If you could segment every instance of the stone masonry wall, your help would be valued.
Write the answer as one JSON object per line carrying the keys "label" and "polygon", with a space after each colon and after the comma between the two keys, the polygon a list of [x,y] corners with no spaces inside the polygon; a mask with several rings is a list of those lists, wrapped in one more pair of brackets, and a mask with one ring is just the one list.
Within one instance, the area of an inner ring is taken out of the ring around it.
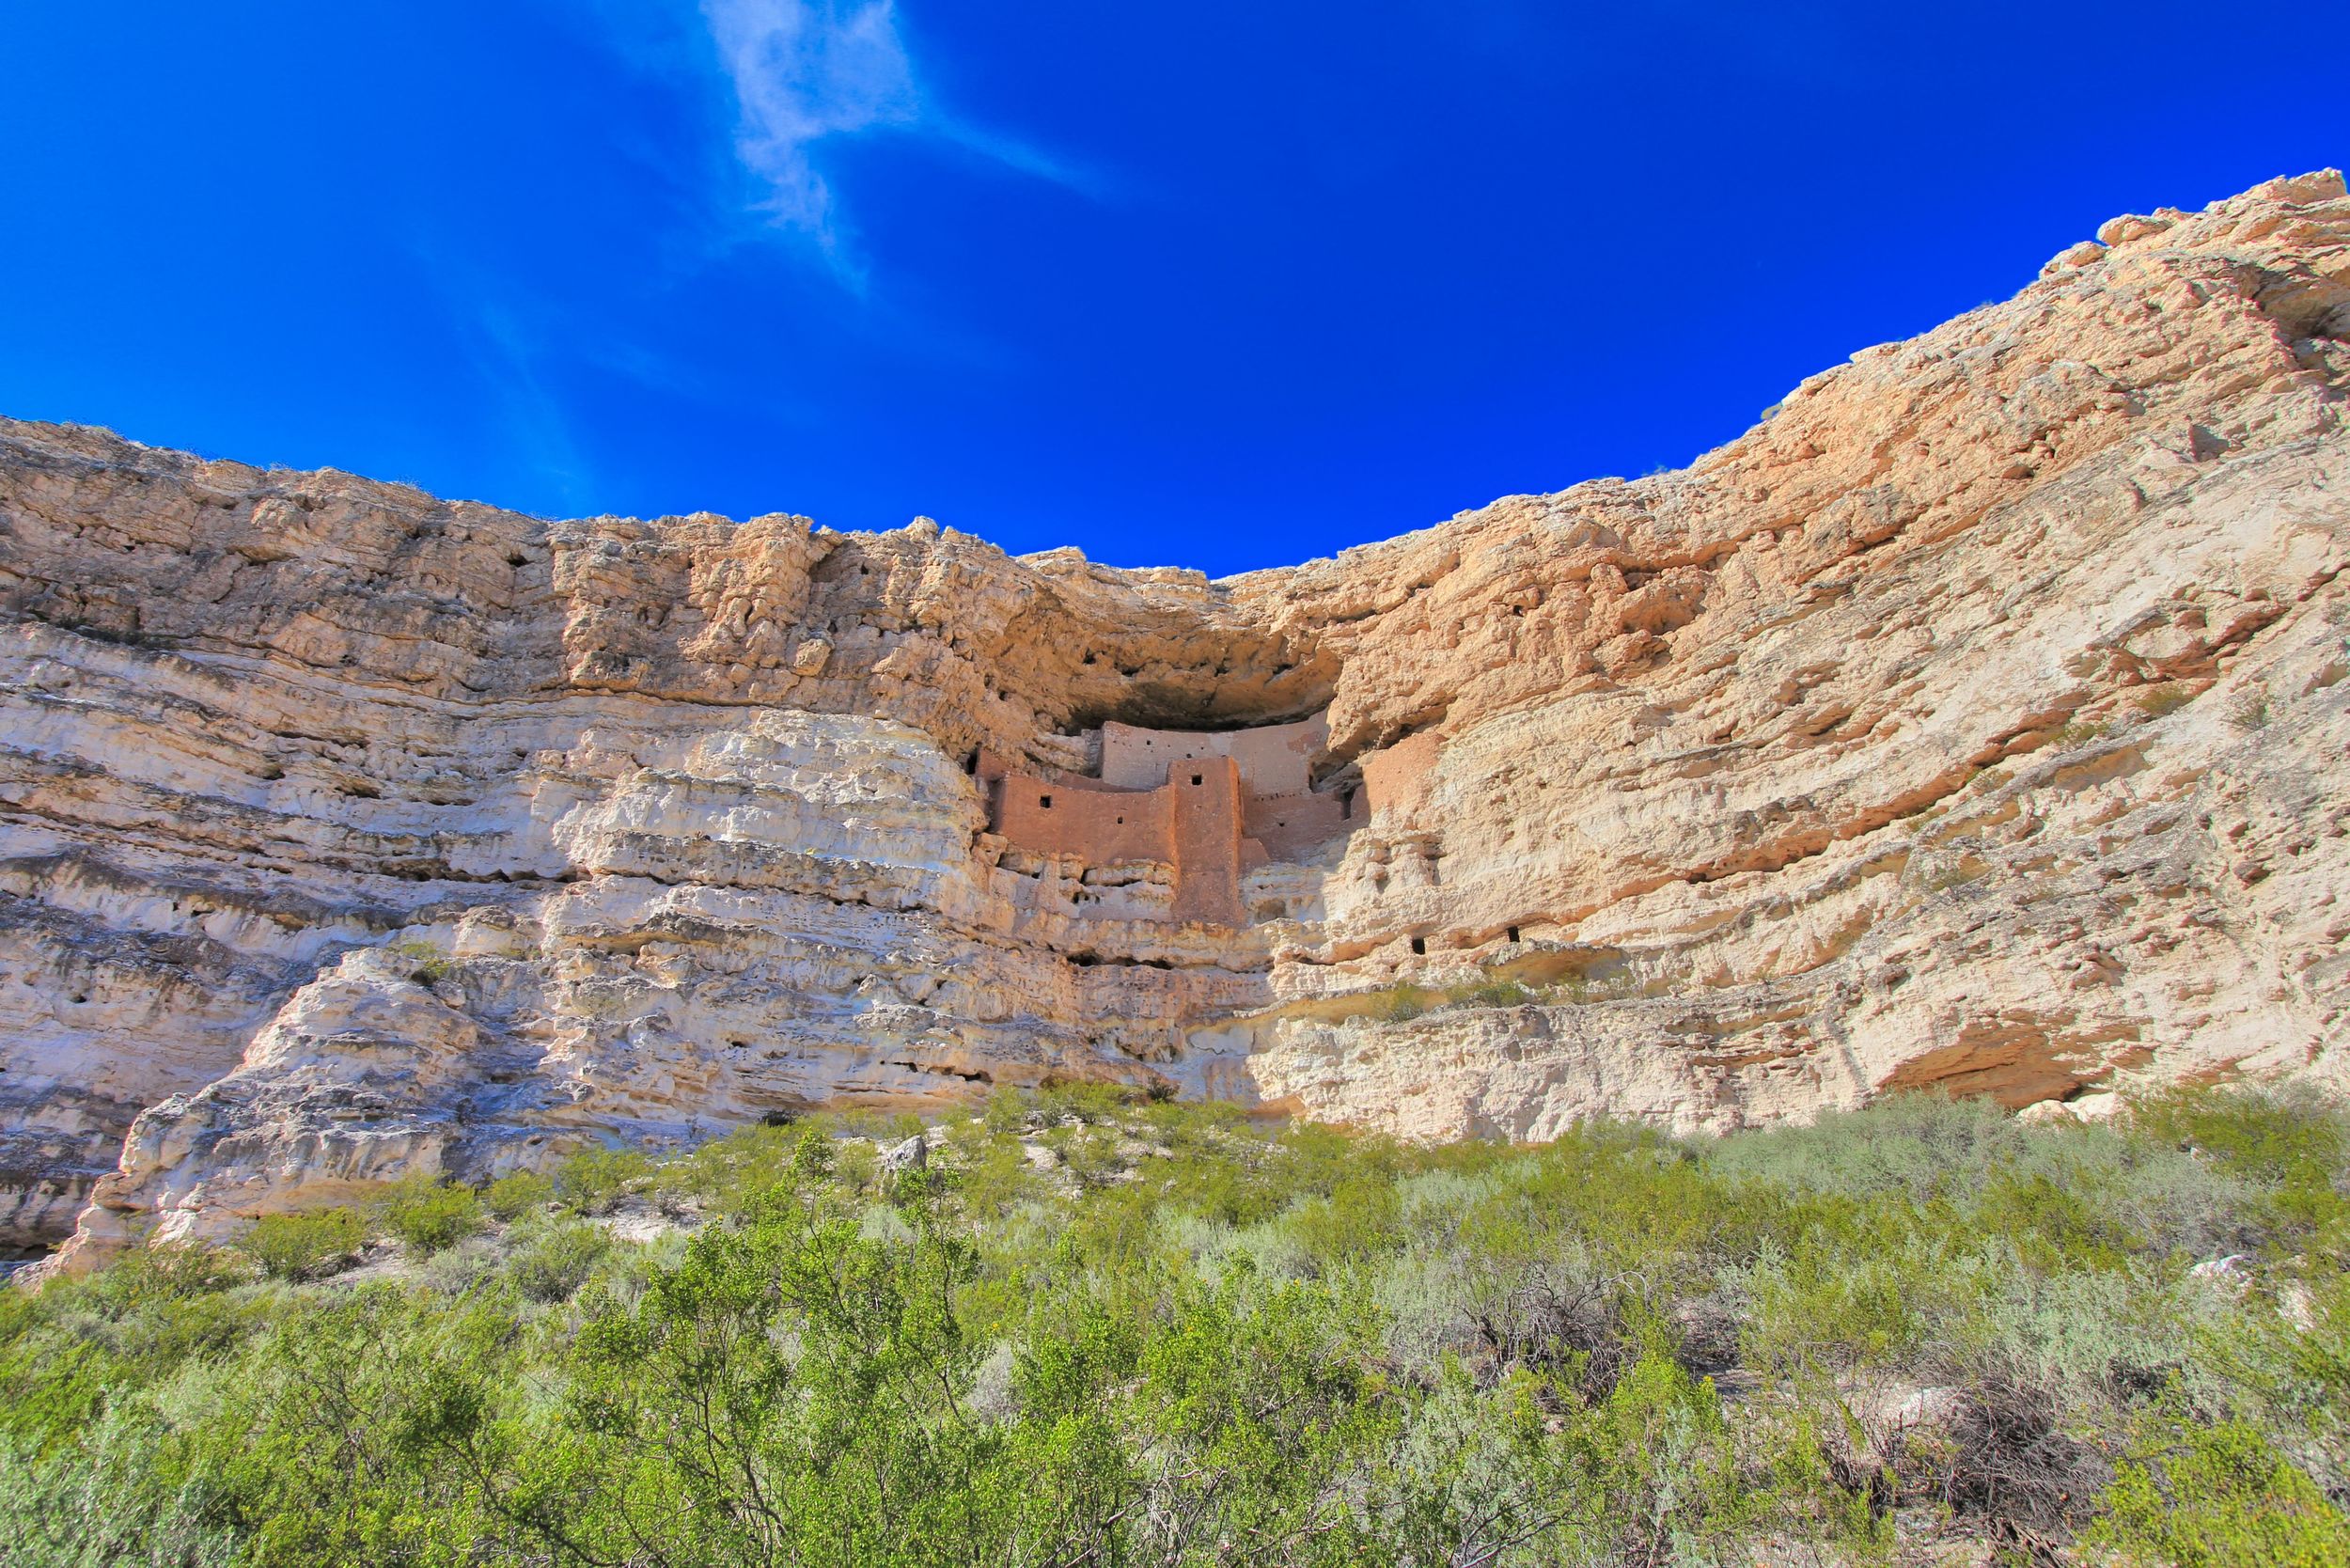
{"label": "stone masonry wall", "polygon": [[1320,713],[1296,723],[1206,732],[1152,729],[1113,722],[1103,727],[1101,776],[1105,783],[1126,788],[1152,789],[1166,781],[1174,762],[1218,757],[1234,759],[1246,792],[1265,796],[1305,793],[1308,789],[1310,764],[1328,748],[1327,719]]}
{"label": "stone masonry wall", "polygon": [[1241,868],[1240,769],[1230,757],[1210,757],[1179,764],[1170,776],[1165,792],[1174,797],[1173,824],[1178,877],[1174,908],[1177,918],[1233,926],[1244,923],[1238,886]]}
{"label": "stone masonry wall", "polygon": [[993,829],[1020,846],[1045,853],[1073,855],[1095,866],[1132,860],[1178,861],[1174,797],[1169,791],[1111,791],[1090,781],[1043,779],[1023,773],[1004,773],[990,781]]}
{"label": "stone masonry wall", "polygon": [[1303,861],[1333,839],[1369,822],[1368,807],[1360,804],[1360,791],[1344,794],[1311,792],[1275,796],[1250,796],[1245,800],[1241,821],[1244,837],[1261,845],[1268,859],[1275,861]]}

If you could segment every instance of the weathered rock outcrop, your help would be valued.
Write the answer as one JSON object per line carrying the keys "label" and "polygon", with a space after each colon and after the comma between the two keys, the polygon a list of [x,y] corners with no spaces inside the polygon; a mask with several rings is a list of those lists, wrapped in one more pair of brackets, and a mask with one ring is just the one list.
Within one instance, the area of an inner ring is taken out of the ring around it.
{"label": "weathered rock outcrop", "polygon": [[[1750,432],[1682,472],[1512,499],[1335,559],[1227,580],[1095,567],[1072,550],[1017,558],[923,520],[886,535],[838,535],[796,518],[543,521],[351,478],[201,461],[81,429],[0,423],[0,1211],[11,1244],[219,1232],[246,1215],[422,1166],[478,1176],[609,1133],[682,1139],[828,1101],[922,1108],[1053,1075],[1115,1076],[1404,1132],[1541,1137],[1598,1112],[1721,1129],[1933,1083],[2029,1106],[2152,1077],[2259,1073],[2350,1079],[2350,199],[2330,173],[2277,181],[2202,212],[2116,219],[2015,298],[1812,377]],[[1344,832],[1281,836],[1238,872],[1239,925],[1174,919],[1166,869],[1032,851],[991,830],[979,754],[1041,780],[1098,776],[1103,723],[1226,730],[1327,715],[1309,803]],[[1414,1017],[1397,986],[1482,988]]]}

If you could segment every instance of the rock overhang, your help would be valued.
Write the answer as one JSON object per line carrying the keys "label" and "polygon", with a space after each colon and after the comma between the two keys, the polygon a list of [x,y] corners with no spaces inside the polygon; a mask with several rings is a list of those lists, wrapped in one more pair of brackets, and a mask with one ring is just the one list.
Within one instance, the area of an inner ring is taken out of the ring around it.
{"label": "rock overhang", "polygon": [[[1683,472],[1513,499],[1333,559],[1222,580],[1005,553],[948,528],[836,535],[794,518],[541,521],[350,478],[215,463],[70,428],[0,424],[0,612],[8,615],[0,856],[27,871],[0,953],[24,1017],[0,1037],[11,1084],[115,1085],[0,1109],[59,1130],[51,1173],[21,1172],[21,1234],[49,1240],[94,1195],[98,1228],[229,1223],[388,1151],[465,1173],[612,1126],[683,1140],[785,1105],[935,1105],[1058,1074],[1168,1082],[1417,1135],[1543,1132],[1599,1112],[1697,1128],[1806,1114],[1920,1081],[2060,1103],[2142,1075],[2342,1071],[2343,705],[2350,222],[2338,177],[2280,182],[2195,212],[2123,225],[2010,301],[1809,379],[1762,425]],[[962,761],[983,750],[1036,779],[1099,774],[1116,729],[1250,731],[1320,719],[1305,792],[1250,791],[1225,741],[1231,807],[1212,836],[1272,845],[1249,802],[1339,801],[1343,831],[1235,868],[1230,921],[1177,916],[1181,856],[1106,863],[1009,845]],[[385,1009],[442,1041],[366,1120],[338,1083],[335,1030]]]}

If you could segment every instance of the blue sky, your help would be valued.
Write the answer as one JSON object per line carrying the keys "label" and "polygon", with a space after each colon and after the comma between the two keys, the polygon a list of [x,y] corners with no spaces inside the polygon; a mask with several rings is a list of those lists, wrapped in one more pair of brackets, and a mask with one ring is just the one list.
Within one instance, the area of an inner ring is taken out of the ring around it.
{"label": "blue sky", "polygon": [[334,466],[545,514],[797,511],[837,527],[891,527],[920,512],[1022,552],[1074,542],[1098,560],[1235,571],[1294,561],[1429,524],[1497,496],[1682,463],[1728,439],[1807,373],[2023,286],[2043,260],[2116,212],[2202,204],[2266,178],[2342,161],[2343,99],[2318,56],[2203,5],[1785,5],[1285,4],[745,0],[243,0],[204,7],[128,0],[14,0],[0,10],[0,413],[104,424],[136,439],[261,463]]}

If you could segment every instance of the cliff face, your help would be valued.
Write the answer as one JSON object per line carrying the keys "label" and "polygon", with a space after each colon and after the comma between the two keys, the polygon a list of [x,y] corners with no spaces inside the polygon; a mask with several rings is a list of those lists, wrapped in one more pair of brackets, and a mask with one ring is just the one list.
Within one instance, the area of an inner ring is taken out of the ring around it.
{"label": "cliff face", "polygon": [[[1336,559],[1231,579],[1102,568],[1067,550],[1021,559],[925,521],[885,535],[838,535],[794,518],[541,521],[354,478],[199,461],[81,429],[0,424],[0,1241],[219,1233],[248,1215],[420,1167],[485,1176],[608,1132],[682,1139],[824,1102],[926,1108],[1054,1075],[1113,1077],[1421,1135],[1543,1136],[1597,1112],[1721,1129],[1925,1084],[2076,1109],[2131,1077],[2290,1073],[2350,1081],[2350,682],[2349,200],[2332,174],[2277,181],[2198,213],[2117,219],[2017,297],[1812,377],[1752,431],[1682,472],[1513,499]],[[1102,734],[1282,725],[1319,716],[1303,832],[1232,783],[1239,924],[1180,919],[1170,865],[1039,840],[1001,814],[1012,781],[1104,790]],[[1484,989],[1414,1017],[1396,987]]]}

